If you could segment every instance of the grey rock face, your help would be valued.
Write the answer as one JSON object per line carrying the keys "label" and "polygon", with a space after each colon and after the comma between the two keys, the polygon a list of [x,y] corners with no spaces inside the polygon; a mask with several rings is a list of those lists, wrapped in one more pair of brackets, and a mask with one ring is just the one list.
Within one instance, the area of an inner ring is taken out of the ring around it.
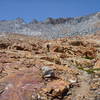
{"label": "grey rock face", "polygon": [[22,18],[18,18],[15,20],[11,20],[5,21],[7,20],[0,21],[0,32],[7,32],[23,34],[27,35],[40,36],[47,39],[57,38],[61,37],[70,36],[82,35],[95,33],[96,31],[100,30],[100,25],[98,27],[97,24],[100,24],[100,16],[100,12],[86,16],[71,18],[59,18],[57,19],[49,18],[42,22],[36,21],[38,20],[33,20],[33,21],[29,23],[25,23],[23,19]]}
{"label": "grey rock face", "polygon": [[43,66],[45,67],[42,67],[42,73],[44,78],[50,78],[55,77],[55,75],[54,71],[51,67],[47,66]]}

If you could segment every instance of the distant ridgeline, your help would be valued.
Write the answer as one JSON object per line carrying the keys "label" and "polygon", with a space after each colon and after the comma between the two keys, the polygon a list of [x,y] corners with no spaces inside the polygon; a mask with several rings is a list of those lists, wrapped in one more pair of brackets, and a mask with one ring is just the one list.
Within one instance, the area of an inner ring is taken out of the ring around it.
{"label": "distant ridgeline", "polygon": [[49,39],[63,37],[67,36],[71,36],[82,35],[95,33],[95,32],[100,30],[100,12],[86,16],[71,18],[59,18],[57,19],[49,18],[42,22],[40,22],[34,19],[34,20],[29,23],[23,22],[25,21],[21,18],[17,18],[16,20],[4,20],[0,21],[0,33],[2,34],[11,33],[15,33],[28,35],[39,36]]}

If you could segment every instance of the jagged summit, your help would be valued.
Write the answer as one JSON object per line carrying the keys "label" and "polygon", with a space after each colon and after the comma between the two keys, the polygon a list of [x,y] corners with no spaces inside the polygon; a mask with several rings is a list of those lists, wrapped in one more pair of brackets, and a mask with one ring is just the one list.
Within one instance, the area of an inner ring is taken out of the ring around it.
{"label": "jagged summit", "polygon": [[[38,23],[45,24],[54,24],[52,25],[59,24],[63,24],[67,22],[71,23],[72,21],[77,20],[75,21],[80,22],[88,20],[92,18],[92,17],[96,17],[100,18],[100,12],[98,12],[96,13],[91,14],[84,16],[74,17],[70,17],[66,18],[68,17],[65,18],[61,17],[63,18],[59,17],[61,18],[55,18],[49,17],[43,21],[39,21],[35,19],[34,19],[30,22],[28,23],[34,24]],[[17,21],[21,23],[25,22],[23,18],[17,17],[19,18],[14,19]]]}
{"label": "jagged summit", "polygon": [[63,37],[68,36],[81,35],[87,34],[94,33],[99,30],[100,30],[100,12],[97,12],[97,13],[86,15],[88,16],[84,16],[72,18],[48,18],[45,20],[41,22],[42,21],[38,21],[35,19],[34,18],[31,22],[27,23],[21,18],[17,18],[14,20],[8,20],[0,21],[0,32],[7,32],[18,33],[28,35],[39,36],[44,37],[49,39],[54,38]]}
{"label": "jagged summit", "polygon": [[19,17],[15,19],[16,23],[25,23],[24,19]]}

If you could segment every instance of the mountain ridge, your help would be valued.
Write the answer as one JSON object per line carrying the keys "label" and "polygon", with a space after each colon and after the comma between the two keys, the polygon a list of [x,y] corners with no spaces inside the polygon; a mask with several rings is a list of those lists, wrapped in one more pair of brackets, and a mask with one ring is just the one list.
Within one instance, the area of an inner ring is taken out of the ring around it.
{"label": "mountain ridge", "polygon": [[71,36],[82,35],[95,33],[96,31],[100,30],[100,12],[98,12],[96,13],[90,14],[86,16],[83,16],[71,18],[49,18],[43,21],[38,21],[34,19],[34,20],[28,23],[25,22],[22,18],[18,18],[14,20],[4,20],[0,21],[0,32],[7,32],[23,34],[28,35],[39,36],[44,38],[44,37],[48,39],[52,39],[62,37]]}

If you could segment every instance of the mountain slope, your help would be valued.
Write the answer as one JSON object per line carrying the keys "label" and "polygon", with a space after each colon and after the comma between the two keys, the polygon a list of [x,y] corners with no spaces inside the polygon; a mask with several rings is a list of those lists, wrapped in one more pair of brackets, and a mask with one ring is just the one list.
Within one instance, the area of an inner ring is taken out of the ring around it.
{"label": "mountain slope", "polygon": [[4,20],[0,21],[0,32],[8,32],[24,34],[26,35],[41,36],[49,39],[54,38],[69,36],[82,35],[87,34],[94,33],[99,30],[100,30],[100,12],[86,16],[71,18],[59,18],[57,19],[49,18],[42,22],[38,22],[37,20],[33,20],[33,21],[29,23],[25,23],[23,19],[22,18],[18,18],[15,20],[6,20],[8,21]]}

